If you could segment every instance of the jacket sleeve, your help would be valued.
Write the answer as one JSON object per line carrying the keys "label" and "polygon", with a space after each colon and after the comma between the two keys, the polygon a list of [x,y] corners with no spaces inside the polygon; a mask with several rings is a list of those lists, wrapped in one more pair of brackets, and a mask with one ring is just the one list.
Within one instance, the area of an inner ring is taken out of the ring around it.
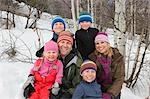
{"label": "jacket sleeve", "polygon": [[115,63],[111,65],[114,65],[115,69],[116,68],[113,74],[113,83],[111,87],[106,91],[114,96],[117,96],[121,91],[122,85],[124,81],[125,73],[125,65],[124,60],[122,55],[120,53],[120,57],[118,56],[116,56],[116,60],[115,61],[117,62],[113,62]]}
{"label": "jacket sleeve", "polygon": [[57,83],[62,84],[63,71],[63,65],[61,61],[58,61],[58,73],[57,73],[55,82],[59,82]]}
{"label": "jacket sleeve", "polygon": [[84,95],[84,91],[81,85],[78,85],[77,88],[76,88],[74,93],[73,94],[72,99],[82,99],[83,95]]}
{"label": "jacket sleeve", "polygon": [[44,47],[44,45],[41,49],[36,52],[36,56],[38,57],[42,57],[43,55]]}

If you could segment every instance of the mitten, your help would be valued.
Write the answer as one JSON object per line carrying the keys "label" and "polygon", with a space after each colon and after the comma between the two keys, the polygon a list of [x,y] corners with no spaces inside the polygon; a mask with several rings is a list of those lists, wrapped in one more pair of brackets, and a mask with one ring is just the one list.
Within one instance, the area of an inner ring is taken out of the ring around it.
{"label": "mitten", "polygon": [[29,76],[26,82],[24,83],[23,88],[24,90],[30,83],[34,88],[34,82],[35,80],[34,76]]}
{"label": "mitten", "polygon": [[23,94],[25,98],[28,98],[31,94],[31,93],[35,91],[34,87],[34,83],[35,79],[34,76],[29,76],[27,80],[24,84],[23,87],[24,91]]}
{"label": "mitten", "polygon": [[107,93],[102,93],[102,99],[112,99],[111,96],[111,94]]}
{"label": "mitten", "polygon": [[24,90],[23,95],[25,98],[29,98],[31,94],[31,93],[35,91],[34,87],[31,85],[31,82]]}
{"label": "mitten", "polygon": [[52,91],[52,94],[57,95],[60,89],[59,86],[58,82],[55,82],[51,91]]}

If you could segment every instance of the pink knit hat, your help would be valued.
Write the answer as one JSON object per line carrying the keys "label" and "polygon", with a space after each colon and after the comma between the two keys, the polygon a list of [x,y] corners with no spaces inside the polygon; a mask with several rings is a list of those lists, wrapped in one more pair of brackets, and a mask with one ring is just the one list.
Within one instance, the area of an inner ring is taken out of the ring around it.
{"label": "pink knit hat", "polygon": [[66,40],[70,42],[71,42],[72,46],[73,44],[73,34],[71,32],[67,31],[64,31],[60,33],[58,37],[57,43],[58,43],[62,40]]}
{"label": "pink knit hat", "polygon": [[95,38],[95,43],[97,43],[99,41],[103,41],[109,43],[108,36],[106,32],[99,32]]}
{"label": "pink knit hat", "polygon": [[47,42],[46,42],[44,46],[44,51],[47,51],[45,52],[49,51],[53,51],[58,52],[58,47],[57,43],[51,40]]}

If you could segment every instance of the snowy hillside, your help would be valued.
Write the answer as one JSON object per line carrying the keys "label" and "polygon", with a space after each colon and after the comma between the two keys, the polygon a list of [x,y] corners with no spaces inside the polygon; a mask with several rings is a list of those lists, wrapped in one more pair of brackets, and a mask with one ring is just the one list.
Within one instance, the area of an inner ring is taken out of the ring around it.
{"label": "snowy hillside", "polygon": [[[4,29],[4,27],[0,28],[0,55],[1,53],[0,60],[0,80],[1,78],[0,85],[0,93],[1,99],[20,99],[21,92],[22,86],[25,81],[27,78],[29,71],[31,68],[33,64],[32,64],[36,58],[35,53],[38,49],[44,45],[44,43],[52,38],[52,33],[50,23],[52,19],[55,16],[52,16],[46,13],[43,13],[40,20],[38,20],[37,25],[38,29],[37,30],[29,29],[24,29],[25,27],[27,18],[15,15],[15,19],[16,27],[12,29],[8,30]],[[136,89],[140,89],[138,90],[131,90],[127,88],[123,84],[122,94],[121,99],[144,99],[147,95],[148,97],[148,88],[143,88],[142,85],[143,84],[146,86],[150,85],[150,82],[148,85],[147,82],[143,80],[143,81],[144,82],[146,82],[141,84],[139,81],[139,87],[138,85],[136,86],[140,88],[133,88]],[[113,30],[109,29],[107,31],[109,34],[109,39],[111,43],[112,47],[113,45]],[[17,52],[15,57],[10,57],[11,51],[12,46],[16,51]],[[149,71],[150,67],[147,67],[147,68],[143,68],[143,74],[145,77],[150,77],[150,75],[144,72],[147,69]],[[146,64],[150,59],[150,52],[147,52],[145,62]],[[2,15],[1,15],[4,19],[6,16],[6,12],[1,11]],[[134,57],[134,50],[136,46],[136,42],[134,47],[133,48],[132,57]],[[70,24],[66,26],[70,27],[69,25],[71,25],[70,19],[66,21]],[[128,48],[131,41],[127,41],[127,47]],[[67,30],[75,31],[72,27]],[[142,93],[142,91],[144,92],[146,93]],[[40,38],[40,43],[39,41]],[[134,94],[132,93],[135,92]]]}

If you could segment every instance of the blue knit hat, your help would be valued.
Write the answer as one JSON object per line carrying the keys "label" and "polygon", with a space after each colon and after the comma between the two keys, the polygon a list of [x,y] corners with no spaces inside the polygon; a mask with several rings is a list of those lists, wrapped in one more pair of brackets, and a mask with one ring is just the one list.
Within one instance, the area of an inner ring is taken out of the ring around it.
{"label": "blue knit hat", "polygon": [[83,12],[81,12],[79,18],[79,23],[85,21],[93,23],[92,22],[92,18],[90,14],[91,13],[89,13],[85,11]]}
{"label": "blue knit hat", "polygon": [[63,18],[59,16],[58,16],[53,19],[51,25],[53,30],[53,28],[54,24],[58,22],[59,22],[63,23],[64,27],[64,31],[65,30],[66,26],[65,22]]}

